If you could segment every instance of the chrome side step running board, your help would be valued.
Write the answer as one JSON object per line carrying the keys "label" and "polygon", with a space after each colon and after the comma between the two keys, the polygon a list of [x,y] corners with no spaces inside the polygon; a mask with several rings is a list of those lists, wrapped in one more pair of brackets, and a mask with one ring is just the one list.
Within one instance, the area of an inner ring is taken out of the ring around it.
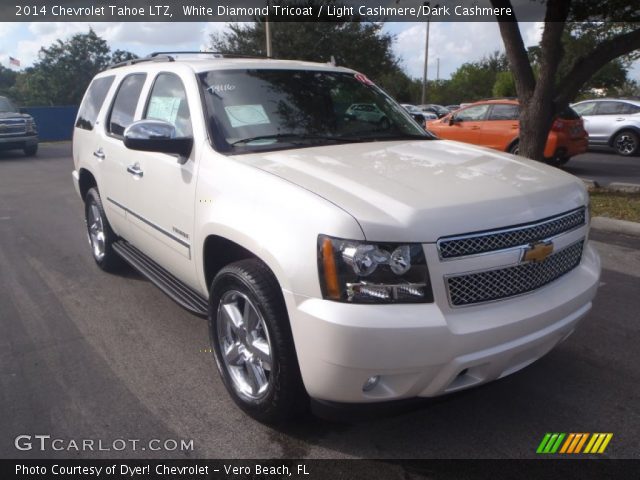
{"label": "chrome side step running board", "polygon": [[124,240],[119,240],[113,244],[114,251],[133,267],[152,282],[177,303],[194,314],[206,318],[208,310],[208,301],[198,293],[178,279],[139,250]]}

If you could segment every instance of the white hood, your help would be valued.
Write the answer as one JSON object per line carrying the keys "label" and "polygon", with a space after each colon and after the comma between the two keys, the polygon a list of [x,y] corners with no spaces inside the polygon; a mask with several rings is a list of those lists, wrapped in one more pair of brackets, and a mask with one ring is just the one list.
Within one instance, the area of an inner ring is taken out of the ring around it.
{"label": "white hood", "polygon": [[435,140],[431,141],[397,141],[326,146],[244,155],[238,158],[262,170],[278,176],[313,192],[349,212],[359,223],[367,239],[374,241],[434,242],[441,236],[465,233],[514,225],[541,219],[585,205],[588,199],[583,183],[575,177],[550,166],[491,150],[457,142]]}

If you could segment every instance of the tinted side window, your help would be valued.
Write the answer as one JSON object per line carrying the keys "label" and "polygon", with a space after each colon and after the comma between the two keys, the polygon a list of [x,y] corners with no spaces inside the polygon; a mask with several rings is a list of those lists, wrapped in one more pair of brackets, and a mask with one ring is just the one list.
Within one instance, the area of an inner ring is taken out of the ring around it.
{"label": "tinted side window", "polygon": [[593,115],[595,110],[596,102],[586,102],[579,104],[575,105],[572,107],[574,111],[583,116],[586,115]]}
{"label": "tinted side window", "polygon": [[173,125],[176,129],[176,136],[181,137],[187,137],[192,136],[192,130],[186,92],[182,82],[179,77],[173,74],[166,73],[162,73],[157,76],[155,81],[148,101],[144,118],[149,119],[163,120]]}
{"label": "tinted side window", "polygon": [[118,136],[122,136],[126,128],[133,122],[136,108],[140,97],[140,94],[146,78],[146,74],[134,74],[126,77],[121,83],[117,93],[110,113],[107,127],[107,131],[112,134]]}
{"label": "tinted side window", "polygon": [[622,114],[624,105],[622,102],[599,102],[597,109],[597,115],[605,115]]}
{"label": "tinted side window", "polygon": [[103,104],[107,94],[114,80],[114,76],[108,76],[93,80],[89,87],[86,95],[80,107],[75,126],[87,130],[92,130],[100,110]]}
{"label": "tinted side window", "polygon": [[505,104],[494,104],[493,108],[489,117],[489,120],[518,120],[519,116],[519,109],[517,105]]}
{"label": "tinted side window", "polygon": [[625,103],[623,109],[622,113],[627,114],[635,114],[640,112],[640,106],[629,103]]}
{"label": "tinted side window", "polygon": [[467,108],[463,110],[459,111],[455,115],[455,119],[459,121],[475,121],[484,120],[488,109],[489,109],[489,105],[485,104],[486,105],[479,105]]}

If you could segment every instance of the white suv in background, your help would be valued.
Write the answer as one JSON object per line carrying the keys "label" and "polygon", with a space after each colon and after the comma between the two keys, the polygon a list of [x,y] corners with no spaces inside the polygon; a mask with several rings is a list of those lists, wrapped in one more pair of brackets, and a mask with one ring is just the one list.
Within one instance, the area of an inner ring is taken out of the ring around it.
{"label": "white suv in background", "polygon": [[626,156],[636,155],[640,149],[640,101],[624,99],[595,99],[577,103],[571,106],[584,119],[584,127],[589,135],[589,144],[595,146],[606,146],[613,147],[618,154]]}
{"label": "white suv in background", "polygon": [[[104,270],[114,270],[123,258],[185,308],[208,319],[215,361],[230,395],[241,408],[260,421],[278,422],[307,408],[309,396],[322,401],[357,403],[443,395],[509,375],[538,359],[569,335],[592,305],[600,273],[599,257],[588,241],[588,196],[580,180],[555,168],[491,150],[432,138],[406,111],[363,75],[346,68],[306,62],[232,58],[165,53],[121,64],[97,75],[87,90],[78,115],[73,142],[74,184],[85,205],[88,236],[95,261]],[[374,105],[388,121],[368,122],[347,111],[353,105]]]}

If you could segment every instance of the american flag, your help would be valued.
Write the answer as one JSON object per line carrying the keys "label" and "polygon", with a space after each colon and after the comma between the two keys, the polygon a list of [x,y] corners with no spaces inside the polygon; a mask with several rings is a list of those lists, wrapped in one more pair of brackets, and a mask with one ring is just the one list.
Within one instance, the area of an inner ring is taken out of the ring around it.
{"label": "american flag", "polygon": [[20,62],[19,60],[15,58],[10,56],[9,59],[10,66],[11,65],[18,66],[18,67],[20,66]]}

